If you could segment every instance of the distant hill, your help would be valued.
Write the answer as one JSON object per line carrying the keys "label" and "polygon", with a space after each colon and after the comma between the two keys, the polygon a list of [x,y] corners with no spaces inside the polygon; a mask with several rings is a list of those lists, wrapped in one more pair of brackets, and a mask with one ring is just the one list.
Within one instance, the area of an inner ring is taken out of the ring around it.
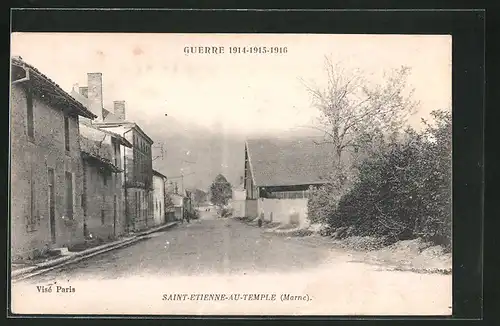
{"label": "distant hill", "polygon": [[[238,184],[241,176],[243,176],[244,158],[244,143],[245,137],[240,135],[224,135],[196,125],[180,122],[170,118],[165,124],[160,126],[157,122],[138,122],[143,130],[154,140],[153,157],[159,157],[153,161],[153,167],[157,170],[178,183],[180,190],[181,184],[181,168],[184,175],[184,188],[197,188],[207,191],[211,183],[219,173],[223,174],[231,184]],[[161,155],[161,148],[163,144],[163,159]]]}
{"label": "distant hill", "polygon": [[[222,174],[234,186],[239,186],[240,178],[244,176],[244,147],[245,139],[259,137],[287,137],[301,135],[312,132],[305,130],[296,130],[273,135],[265,134],[260,135],[227,134],[191,123],[179,121],[173,118],[168,117],[161,122],[157,121],[137,121],[141,128],[154,140],[153,157],[160,156],[153,161],[153,168],[169,177],[174,182],[178,182],[179,189],[181,189],[181,168],[183,169],[184,179],[184,188],[198,188],[208,192],[210,185],[218,174]],[[161,157],[160,145],[163,145],[163,160]]]}

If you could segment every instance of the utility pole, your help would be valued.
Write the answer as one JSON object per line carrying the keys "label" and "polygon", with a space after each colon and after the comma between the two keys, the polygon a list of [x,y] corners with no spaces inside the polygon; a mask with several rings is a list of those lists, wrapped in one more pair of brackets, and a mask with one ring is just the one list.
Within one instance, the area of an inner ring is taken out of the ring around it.
{"label": "utility pole", "polygon": [[161,144],[157,144],[157,146],[152,148],[156,148],[160,150],[160,154],[159,155],[152,158],[152,162],[153,161],[157,159],[161,158],[162,161],[164,158],[164,150],[163,143],[159,143]]}
{"label": "utility pole", "polygon": [[184,190],[184,184],[183,180],[184,176],[185,175],[181,174],[181,186],[183,196],[185,191]]}

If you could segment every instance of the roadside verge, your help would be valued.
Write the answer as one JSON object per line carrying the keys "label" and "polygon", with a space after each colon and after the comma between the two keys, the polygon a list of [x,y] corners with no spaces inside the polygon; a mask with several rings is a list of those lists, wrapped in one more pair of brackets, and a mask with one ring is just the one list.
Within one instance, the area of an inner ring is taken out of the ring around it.
{"label": "roadside verge", "polygon": [[[323,248],[349,254],[352,263],[363,263],[378,266],[386,270],[403,271],[426,274],[435,274],[448,275],[452,274],[452,260],[451,253],[445,253],[442,247],[426,243],[419,239],[400,241],[388,246],[379,245],[380,239],[369,237],[358,237],[354,236],[341,239],[334,239],[330,236],[323,236],[306,229],[278,226],[273,226],[268,223],[263,223],[262,233],[266,234],[283,237],[288,241],[293,241],[309,247],[318,248]],[[257,224],[253,219],[245,218],[235,219],[250,226],[256,226]]]}

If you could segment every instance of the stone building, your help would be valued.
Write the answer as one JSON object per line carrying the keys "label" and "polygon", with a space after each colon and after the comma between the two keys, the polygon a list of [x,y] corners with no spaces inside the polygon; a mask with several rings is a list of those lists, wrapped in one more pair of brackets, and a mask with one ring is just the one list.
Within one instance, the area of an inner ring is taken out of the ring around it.
{"label": "stone building", "polygon": [[245,215],[249,217],[262,217],[268,221],[278,222],[282,224],[294,224],[305,225],[309,224],[307,204],[311,187],[319,187],[325,183],[332,169],[333,155],[334,151],[331,144],[322,142],[322,138],[304,137],[296,137],[294,138],[270,138],[250,139],[245,142],[244,187],[246,199],[245,208]]}
{"label": "stone building", "polygon": [[19,56],[11,60],[11,131],[10,135],[11,155],[11,203],[10,207],[11,219],[11,251],[13,259],[37,256],[47,248],[70,246],[84,241],[83,226],[84,222],[81,201],[83,191],[82,168],[79,139],[79,116],[93,120],[96,116],[62,89],[54,82],[34,67],[26,63]]}
{"label": "stone building", "polygon": [[166,191],[166,187],[167,177],[159,172],[153,169],[153,189],[154,221],[154,225],[160,225],[166,223],[166,202],[165,204],[167,194]]}
{"label": "stone building", "polygon": [[152,153],[151,149],[153,142],[136,123],[124,121],[113,123],[109,122],[94,124],[99,128],[120,134],[128,141],[132,144],[132,148],[125,148],[124,153],[124,180],[126,208],[126,213],[128,224],[130,230],[141,230],[150,227],[154,225],[153,196],[153,182]]}
{"label": "stone building", "polygon": [[99,129],[88,123],[80,122],[80,140],[83,164],[83,181],[84,195],[82,201],[84,211],[85,233],[88,238],[112,239],[126,232],[125,205],[123,179],[122,148],[129,148],[133,145],[120,135],[105,130]]}
{"label": "stone building", "polygon": [[126,226],[129,231],[141,230],[154,225],[153,196],[152,148],[153,140],[137,124],[126,120],[126,108],[125,101],[114,101],[113,111],[103,107],[102,73],[88,73],[88,86],[73,88],[72,95],[93,112],[98,117],[92,122],[93,126],[119,135],[131,143],[132,147],[123,147],[123,167],[124,173],[123,177],[125,205]]}

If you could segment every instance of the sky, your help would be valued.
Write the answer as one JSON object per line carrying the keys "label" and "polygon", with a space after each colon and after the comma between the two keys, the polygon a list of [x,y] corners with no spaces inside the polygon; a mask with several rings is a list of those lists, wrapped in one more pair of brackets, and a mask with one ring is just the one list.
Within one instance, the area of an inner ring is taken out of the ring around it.
{"label": "sky", "polygon": [[[118,34],[93,33],[13,33],[11,39],[11,54],[20,56],[69,92],[75,84],[86,86],[87,72],[102,72],[104,106],[111,109],[113,100],[126,100],[127,120],[158,122],[165,118],[165,114],[176,119],[208,128],[224,128],[226,132],[247,135],[258,132],[279,132],[310,124],[318,112],[312,108],[310,98],[299,78],[320,83],[325,80],[324,59],[325,54],[348,67],[361,69],[375,80],[386,70],[404,65],[413,68],[408,82],[415,90],[415,99],[420,101],[419,111],[411,118],[411,124],[417,127],[421,117],[427,117],[433,109],[451,109],[451,36],[444,36],[288,34]],[[237,46],[287,47],[287,54],[230,54],[228,48]],[[185,46],[225,46],[225,54],[185,54]]]}

